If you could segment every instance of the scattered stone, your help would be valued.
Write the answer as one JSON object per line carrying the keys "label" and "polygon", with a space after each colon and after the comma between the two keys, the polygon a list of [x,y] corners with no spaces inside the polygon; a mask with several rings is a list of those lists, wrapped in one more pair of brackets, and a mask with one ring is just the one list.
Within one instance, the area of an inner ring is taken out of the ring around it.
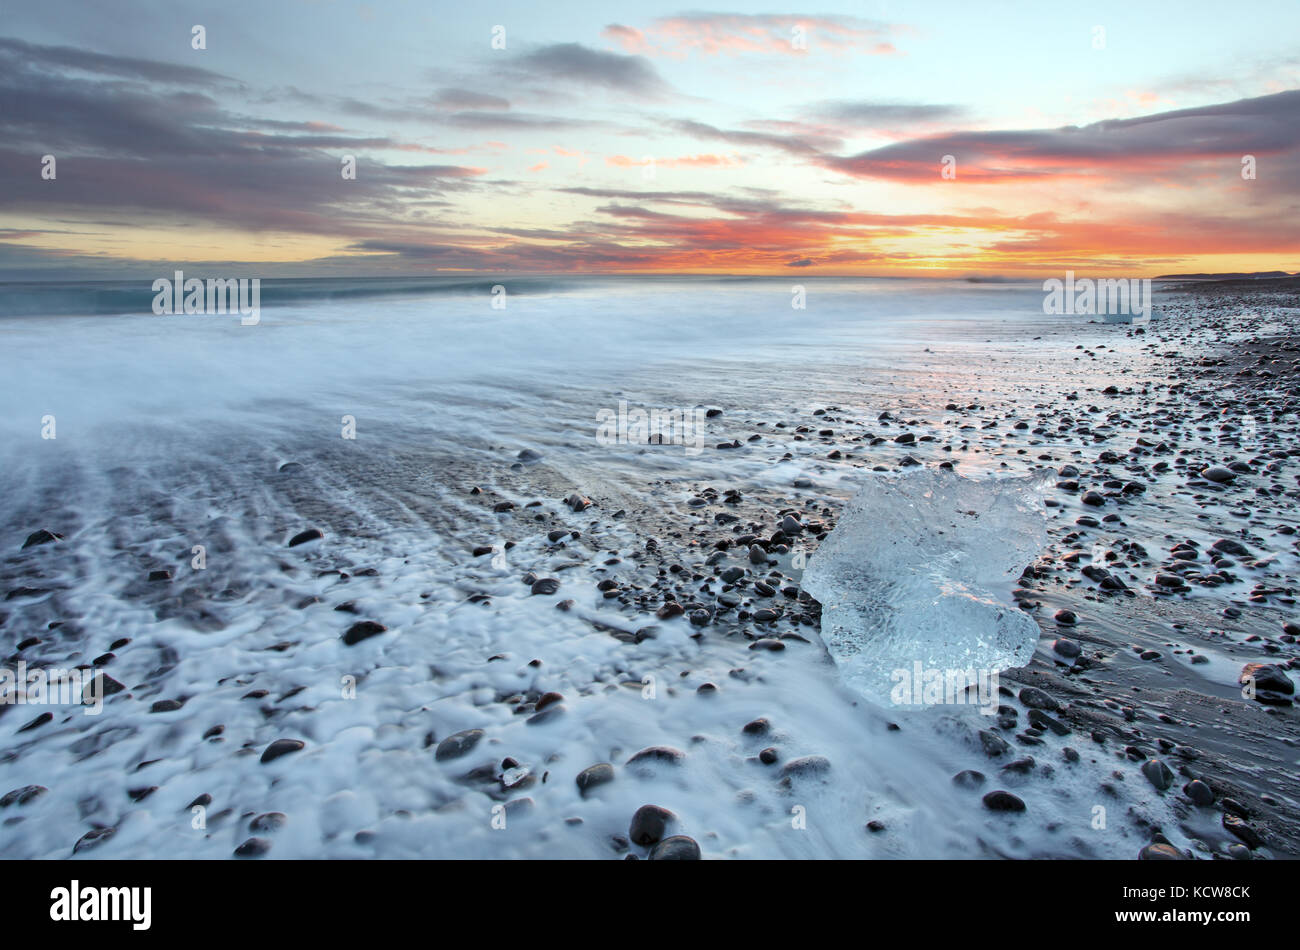
{"label": "scattered stone", "polygon": [[1023,812],[1026,808],[1025,803],[1018,797],[1011,793],[1004,790],[996,790],[988,793],[982,799],[984,805],[990,810],[1006,812]]}
{"label": "scattered stone", "polygon": [[485,734],[483,729],[473,728],[458,732],[442,740],[438,745],[435,751],[435,760],[441,761],[459,758],[471,752]]}
{"label": "scattered stone", "polygon": [[272,742],[264,751],[260,759],[261,763],[265,764],[283,756],[303,749],[306,745],[302,740],[292,739],[279,739]]}

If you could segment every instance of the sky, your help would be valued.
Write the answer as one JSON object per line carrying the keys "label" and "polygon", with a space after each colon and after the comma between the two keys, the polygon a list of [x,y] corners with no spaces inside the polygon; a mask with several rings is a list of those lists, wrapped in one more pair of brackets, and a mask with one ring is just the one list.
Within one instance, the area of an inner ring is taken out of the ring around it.
{"label": "sky", "polygon": [[0,280],[166,277],[177,267],[214,276],[668,273],[936,276],[1088,274],[1136,277],[1195,272],[1300,270],[1300,3],[1114,2],[824,2],[812,12],[769,6],[687,8],[658,3],[345,2],[333,0],[43,2],[11,5],[0,24]]}

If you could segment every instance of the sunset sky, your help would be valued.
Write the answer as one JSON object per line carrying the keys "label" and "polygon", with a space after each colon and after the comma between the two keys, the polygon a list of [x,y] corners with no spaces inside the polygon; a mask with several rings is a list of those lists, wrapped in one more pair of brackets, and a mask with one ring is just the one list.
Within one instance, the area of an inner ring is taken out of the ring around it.
{"label": "sunset sky", "polygon": [[[824,2],[815,16],[768,6],[694,10],[657,3],[220,2],[44,3],[8,5],[0,30],[0,280],[168,276],[174,266],[240,268],[250,276],[671,272],[962,276],[1087,273],[1135,275],[1300,269],[1300,3]],[[193,25],[206,28],[206,49],[192,49]],[[56,178],[42,178],[42,156],[55,156]],[[356,180],[341,176],[346,155],[356,156]],[[1255,156],[1255,179],[1242,178],[1245,155]],[[955,160],[955,177],[943,177],[944,155]]]}

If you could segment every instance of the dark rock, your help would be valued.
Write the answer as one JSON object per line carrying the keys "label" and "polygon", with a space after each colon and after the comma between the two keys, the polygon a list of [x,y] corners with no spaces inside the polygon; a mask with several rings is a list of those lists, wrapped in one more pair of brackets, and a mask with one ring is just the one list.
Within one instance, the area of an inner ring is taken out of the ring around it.
{"label": "dark rock", "polygon": [[474,749],[486,733],[481,729],[475,728],[458,732],[442,740],[438,745],[435,751],[435,759],[439,761],[454,759],[464,756]]}
{"label": "dark rock", "polygon": [[242,859],[253,859],[262,857],[270,851],[273,842],[265,838],[251,837],[238,846],[234,852],[234,857]]}
{"label": "dark rock", "polygon": [[372,621],[362,621],[352,624],[342,636],[343,642],[349,646],[355,645],[365,640],[383,633],[388,629],[385,625]]}
{"label": "dark rock", "polygon": [[611,763],[599,763],[585,769],[577,776],[576,781],[582,796],[585,797],[589,791],[601,785],[611,782],[615,779],[615,770]]}
{"label": "dark rock", "polygon": [[676,821],[675,813],[656,805],[648,804],[640,807],[635,813],[629,825],[629,838],[633,843],[644,846],[654,845],[662,839],[670,824]]}
{"label": "dark rock", "polygon": [[14,789],[0,797],[0,808],[6,808],[12,805],[24,805],[48,791],[47,787],[33,784]]}
{"label": "dark rock", "polygon": [[987,793],[982,799],[984,806],[993,811],[1018,812],[1025,812],[1025,803],[1018,797],[1004,790],[997,790]]}
{"label": "dark rock", "polygon": [[288,546],[293,547],[312,541],[322,539],[323,535],[319,529],[311,528],[297,534],[289,541]]}
{"label": "dark rock", "polygon": [[272,742],[264,751],[260,759],[261,763],[265,764],[285,755],[301,750],[306,746],[302,740],[292,739],[279,739]]}
{"label": "dark rock", "polygon": [[678,765],[684,760],[685,754],[679,750],[665,746],[652,746],[641,750],[632,756],[628,761],[628,765],[640,764],[659,763]]}
{"label": "dark rock", "polygon": [[73,851],[74,854],[100,845],[112,838],[116,831],[114,827],[103,827],[94,829],[86,833],[75,843]]}
{"label": "dark rock", "polygon": [[1018,699],[1026,706],[1052,712],[1060,708],[1059,702],[1042,690],[1031,686],[1022,687]]}
{"label": "dark rock", "polygon": [[1166,843],[1153,843],[1142,848],[1139,854],[1139,860],[1187,860],[1186,856],[1171,845]]}
{"label": "dark rock", "polygon": [[1253,678],[1253,682],[1256,689],[1291,695],[1295,692],[1295,685],[1280,666],[1257,663],[1248,663],[1243,668],[1239,678],[1239,684],[1244,685]]}
{"label": "dark rock", "polygon": [[61,541],[63,536],[49,531],[45,529],[41,529],[29,535],[22,546],[23,549],[34,546]]}
{"label": "dark rock", "polygon": [[701,851],[697,842],[688,836],[680,835],[675,835],[664,839],[654,846],[649,856],[649,860],[701,860]]}
{"label": "dark rock", "polygon": [[1171,787],[1174,779],[1174,773],[1160,759],[1152,758],[1143,763],[1141,770],[1150,783],[1159,791],[1164,791]]}
{"label": "dark rock", "polygon": [[831,768],[831,763],[826,757],[819,755],[807,755],[790,760],[783,765],[781,771],[781,776],[786,779],[821,778],[826,776]]}

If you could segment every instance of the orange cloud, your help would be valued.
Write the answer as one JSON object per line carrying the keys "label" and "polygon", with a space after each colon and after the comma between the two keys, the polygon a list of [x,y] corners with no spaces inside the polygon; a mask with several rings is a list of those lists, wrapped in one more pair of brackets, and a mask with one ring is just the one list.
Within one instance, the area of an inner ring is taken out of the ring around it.
{"label": "orange cloud", "polygon": [[606,163],[612,166],[625,168],[638,167],[690,168],[709,167],[732,167],[742,165],[743,161],[738,157],[713,154],[701,154],[670,158],[649,157],[638,160],[622,155],[607,156]]}

